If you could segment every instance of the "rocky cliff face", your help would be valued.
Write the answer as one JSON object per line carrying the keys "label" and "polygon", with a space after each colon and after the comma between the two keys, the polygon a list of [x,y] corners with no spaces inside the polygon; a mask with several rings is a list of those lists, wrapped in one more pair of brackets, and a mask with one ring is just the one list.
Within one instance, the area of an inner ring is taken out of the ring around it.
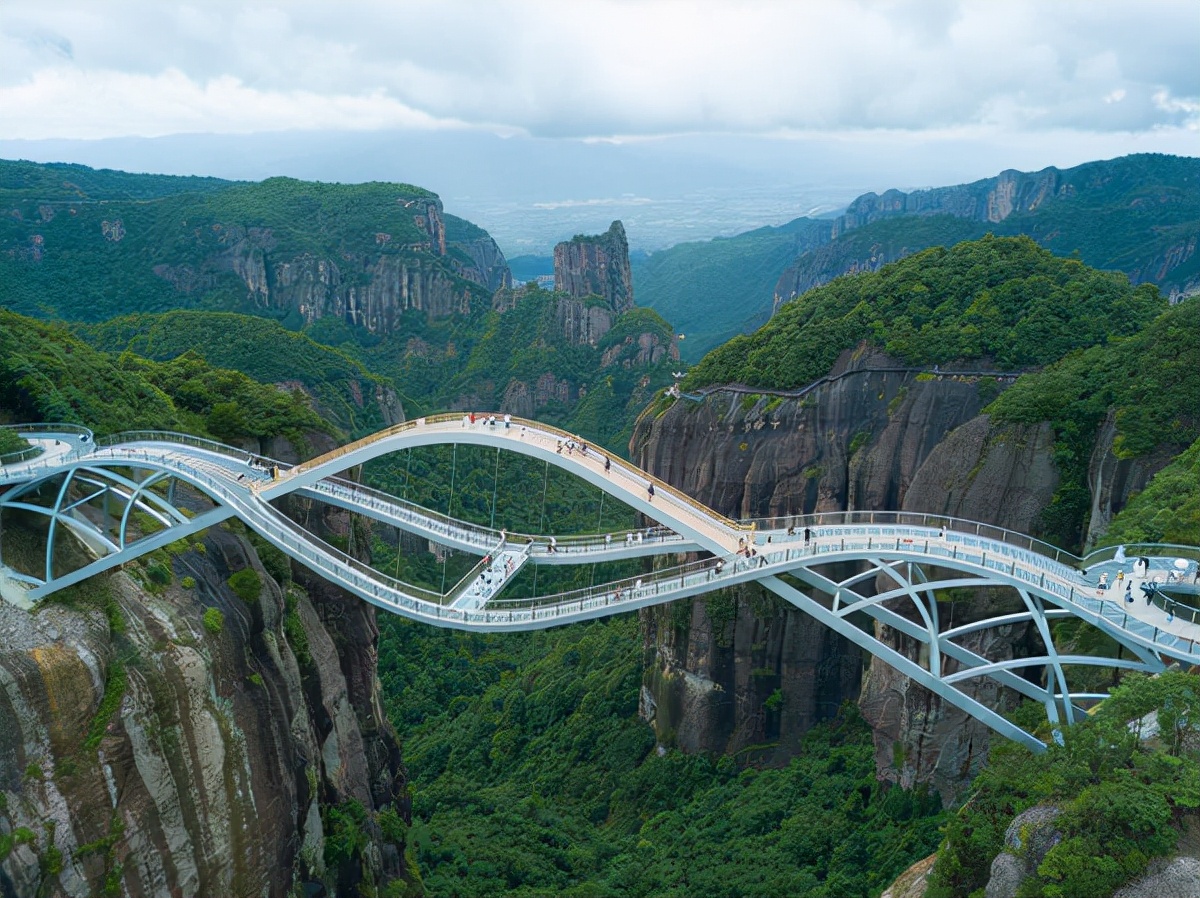
{"label": "rocky cliff face", "polygon": [[484,235],[471,240],[452,244],[452,248],[459,250],[471,259],[470,265],[453,258],[455,269],[460,276],[481,285],[491,292],[512,287],[512,277],[505,257],[499,247],[490,235]]}
{"label": "rocky cliff face", "polygon": [[1115,514],[1121,510],[1133,493],[1141,491],[1155,474],[1171,461],[1171,451],[1161,450],[1134,458],[1120,458],[1113,447],[1117,432],[1115,417],[1111,412],[1102,425],[1091,456],[1089,467],[1089,480],[1092,498],[1092,507],[1085,539],[1088,544],[1105,531]]}
{"label": "rocky cliff face", "polygon": [[888,190],[883,194],[867,193],[854,200],[842,215],[834,220],[831,240],[857,227],[887,218],[903,215],[945,215],[977,221],[995,223],[1002,221],[1017,210],[1033,211],[1055,195],[1072,195],[1075,190],[1074,184],[1064,184],[1061,171],[1053,166],[1039,172],[1027,173],[1012,170],[1004,171],[994,178],[985,179],[969,184],[906,193],[898,190]]}
{"label": "rocky cliff face", "polygon": [[[32,613],[0,601],[0,893],[13,896],[64,896],[349,895],[409,876],[402,830],[410,809],[399,748],[381,711],[375,669],[376,628],[373,608],[318,582],[273,580],[240,526],[215,528],[119,574],[97,577],[50,599]],[[344,519],[334,515],[311,524],[326,532],[346,527]],[[230,577],[244,571],[259,589],[231,588]],[[396,823],[380,828],[375,812],[386,809]],[[6,515],[6,551],[17,532]],[[277,561],[267,567],[281,577]]]}
{"label": "rocky cliff face", "polygon": [[557,244],[554,250],[555,289],[578,299],[593,295],[601,297],[613,311],[621,312],[633,307],[634,301],[628,243],[622,223],[615,220],[606,233],[595,236],[577,236],[572,240]]}
{"label": "rocky cliff face", "polygon": [[[980,237],[990,230],[1000,234],[1027,234],[1052,251],[1063,255],[1082,250],[1088,264],[1125,271],[1133,283],[1156,283],[1169,295],[1177,298],[1200,291],[1200,277],[1191,265],[1200,239],[1192,212],[1181,211],[1195,206],[1197,175],[1194,161],[1145,156],[1090,163],[1066,170],[1050,167],[1038,172],[1004,171],[997,176],[968,184],[909,192],[896,190],[860,195],[832,224],[828,243],[801,252],[781,275],[775,289],[775,306],[839,276],[876,269],[921,249]],[[1127,234],[1126,245],[1103,246],[1074,223],[1091,220],[1103,215],[1114,233]],[[1165,211],[1171,222],[1147,212],[1155,207]],[[895,220],[902,218],[917,219],[910,227]],[[891,221],[889,226],[869,227]]]}
{"label": "rocky cliff face", "polygon": [[[913,374],[871,370],[888,364],[887,358],[862,350],[844,355],[834,370],[836,379],[800,400],[718,392],[697,404],[682,399],[659,418],[640,420],[631,445],[634,461],[726,515],[738,517],[796,514],[852,508],[899,508],[919,468],[947,433],[976,416],[982,404],[978,383],[972,380],[918,381]],[[862,662],[860,650],[754,586],[695,600],[686,617],[671,607],[642,613],[649,662],[642,712],[651,716],[659,733],[693,749],[733,752],[752,744],[774,743],[773,756],[784,758],[811,724],[834,713],[842,700],[857,696]]]}
{"label": "rocky cliff face", "polygon": [[[492,309],[502,316],[517,316],[523,327],[506,333],[522,333],[532,336],[538,347],[545,350],[546,365],[552,369],[508,380],[497,397],[501,411],[524,417],[533,417],[548,404],[569,405],[585,396],[596,375],[609,376],[615,371],[649,372],[666,360],[679,360],[677,343],[662,326],[652,321],[645,322],[645,329],[628,326],[630,321],[594,295],[580,300],[559,292],[549,293],[534,287],[500,290],[493,296]],[[479,408],[482,401],[478,395],[463,395],[455,405],[460,408]],[[622,319],[626,325],[622,337],[608,336]],[[507,355],[512,349],[506,346],[502,351]]]}
{"label": "rocky cliff face", "polygon": [[[998,427],[983,414],[950,431],[919,466],[898,507],[984,521],[1028,533],[1037,531],[1041,512],[1051,501],[1059,479],[1052,461],[1053,436],[1049,425]],[[949,800],[985,760],[991,736],[987,727],[918,686],[886,664],[872,662],[863,682],[860,709],[874,730],[877,769],[882,778],[910,787],[919,782],[930,784]],[[1033,629],[1023,624],[987,629],[958,641],[961,646],[997,661],[1036,654],[1040,647]],[[1023,609],[1018,596],[1006,590],[972,590],[967,596],[938,604],[949,627]],[[990,707],[1007,709],[1014,699],[990,680],[982,677],[963,687],[970,696]],[[875,635],[888,645],[916,661],[922,646],[891,629],[876,625]],[[916,610],[900,608],[899,612],[918,620]]]}
{"label": "rocky cliff face", "polygon": [[440,262],[424,253],[384,253],[374,256],[350,256],[339,261],[307,254],[285,259],[275,259],[273,236],[267,231],[256,234],[247,233],[231,245],[226,260],[247,288],[247,298],[260,307],[297,312],[307,323],[331,315],[376,333],[390,333],[398,329],[402,313],[409,310],[421,311],[431,320],[468,312],[474,294],[468,285],[448,272]]}
{"label": "rocky cliff face", "polygon": [[245,287],[247,300],[260,307],[298,313],[307,323],[331,315],[379,334],[395,332],[402,314],[410,310],[422,312],[431,320],[468,312],[472,299],[480,300],[511,281],[505,258],[491,237],[475,229],[478,236],[450,247],[455,251],[448,254],[446,230],[440,199],[422,198],[411,200],[413,219],[426,238],[416,243],[396,245],[389,233],[375,234],[376,252],[344,252],[337,257],[305,253],[282,253],[273,229],[219,224],[221,251],[199,264],[159,264],[153,271],[184,294],[200,294],[218,287],[222,273],[233,273]]}
{"label": "rocky cliff face", "polygon": [[572,345],[588,345],[595,346],[612,327],[618,315],[611,308],[597,304],[594,300],[589,301],[573,298],[562,297],[556,300],[555,307],[556,322],[559,330]]}
{"label": "rocky cliff face", "polygon": [[[831,380],[798,400],[716,391],[699,404],[682,399],[658,417],[640,420],[630,447],[636,462],[723,513],[738,518],[846,509],[900,509],[953,515],[1036,533],[1040,515],[1058,487],[1049,426],[998,426],[979,411],[995,392],[994,383],[946,374],[936,378],[877,370],[890,364],[885,357],[862,348],[839,359]],[[802,731],[854,694],[875,732],[879,775],[904,784],[931,783],[946,797],[952,796],[985,757],[990,731],[880,663],[870,663],[859,685],[847,686],[846,672],[861,669],[859,650],[829,634],[810,633],[821,626],[749,589],[697,599],[686,615],[670,608],[643,613],[648,663],[643,709],[659,730],[689,748],[720,751],[766,742],[776,743],[775,756],[784,756]],[[1114,463],[1096,465],[1097,494],[1118,508],[1156,467],[1146,462],[1132,471]],[[1018,657],[1039,648],[1024,626],[984,631],[968,647],[996,658]],[[960,624],[1014,607],[1014,596],[976,591],[942,610]],[[878,628],[877,637],[915,659],[919,646],[887,628]],[[1009,699],[984,679],[974,682],[975,697],[1000,708]],[[805,671],[794,681],[787,672]]]}

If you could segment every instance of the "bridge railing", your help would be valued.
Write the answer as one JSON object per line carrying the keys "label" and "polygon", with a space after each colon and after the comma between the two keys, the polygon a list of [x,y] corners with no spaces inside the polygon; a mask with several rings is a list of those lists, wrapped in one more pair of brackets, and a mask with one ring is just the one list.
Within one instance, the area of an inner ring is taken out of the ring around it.
{"label": "bridge railing", "polygon": [[[348,502],[372,504],[378,511],[405,519],[435,533],[455,535],[464,542],[470,542],[490,551],[500,539],[502,531],[508,543],[536,545],[546,549],[549,545],[549,536],[501,530],[455,518],[385,492],[332,475],[304,489],[312,493],[337,496]],[[685,542],[684,538],[668,528],[657,525],[653,527],[596,534],[554,536],[556,553],[570,554],[610,546],[621,548],[627,534],[638,543]]]}
{"label": "bridge railing", "polygon": [[23,449],[3,454],[0,454],[0,466],[18,464],[34,459],[44,452],[44,447],[35,445],[31,445]]}
{"label": "bridge railing", "polygon": [[141,430],[117,433],[97,440],[96,445],[100,448],[112,448],[124,443],[145,442],[173,443],[200,449],[234,459],[247,464],[263,463],[267,466],[277,466],[282,470],[289,470],[292,465],[259,453],[238,448],[216,441],[176,432]]}
{"label": "bridge railing", "polygon": [[436,533],[457,534],[464,541],[482,544],[498,541],[500,532],[465,522],[385,492],[340,477],[330,476],[305,489],[318,495],[325,494],[338,497],[348,502],[366,504],[388,514],[419,524]]}
{"label": "bridge railing", "polygon": [[[58,434],[85,438],[85,442],[92,439],[92,431],[85,427],[70,424],[40,423],[0,425],[1,429],[24,435],[47,434]],[[44,453],[43,447],[32,445],[24,449],[0,455],[0,466],[21,464],[33,460]]]}
{"label": "bridge railing", "polygon": [[360,449],[380,441],[423,426],[460,420],[461,414],[444,413],[405,421],[342,446],[294,466],[291,470],[292,475],[301,475],[315,468],[336,460]]}
{"label": "bridge railing", "polygon": [[[677,500],[689,506],[703,517],[717,521],[732,529],[738,529],[739,523],[714,511],[691,497],[681,490],[650,474],[634,464],[617,455],[589,445],[589,453],[595,453],[611,460],[613,464],[629,476],[639,481],[643,487],[653,483],[657,491],[667,493]],[[554,426],[526,419],[520,419],[513,417],[513,423],[526,427],[535,432],[540,432],[556,439],[568,439],[581,443],[586,442],[576,435]]]}
{"label": "bridge railing", "polygon": [[[849,525],[918,527],[993,540],[1034,553],[1077,570],[1085,570],[1112,559],[1118,551],[1118,546],[1104,547],[1081,557],[1051,544],[1022,533],[986,523],[939,514],[897,511],[845,511],[746,519],[740,522],[745,527],[779,538],[778,531],[795,530],[790,539],[801,538],[804,527],[814,531],[826,526],[844,527]],[[1125,555],[1131,558],[1139,555],[1177,557],[1200,561],[1200,548],[1169,544],[1125,544]]]}
{"label": "bridge railing", "polygon": [[[711,558],[660,569],[640,575],[572,590],[530,598],[511,599],[497,598],[488,603],[487,609],[494,611],[547,608],[553,606],[566,606],[601,600],[606,604],[618,604],[633,597],[641,590],[653,587],[657,593],[663,585],[674,584],[693,574],[716,569],[719,559]],[[723,565],[729,562],[721,559]]]}
{"label": "bridge railing", "polygon": [[[444,599],[442,594],[389,576],[319,538],[271,507],[256,508],[253,503],[242,502],[235,499],[234,503],[242,513],[252,519],[249,523],[265,536],[271,535],[321,570],[330,572],[337,581],[340,567],[359,575],[360,580],[370,581],[433,606],[440,605]],[[211,483],[218,475],[198,467],[181,464],[180,466],[211,486],[219,494],[230,495],[222,485]]]}
{"label": "bridge railing", "polygon": [[18,424],[0,425],[4,429],[17,431],[21,433],[42,433],[65,434],[70,435],[92,437],[94,433],[89,428],[79,425],[64,423],[44,422]]}
{"label": "bridge railing", "polygon": [[[380,441],[420,427],[462,422],[463,412],[432,415],[403,422],[304,462],[291,469],[292,475],[299,475]],[[646,472],[618,455],[589,446],[589,452],[610,459],[613,465],[645,487],[653,483],[658,491],[668,493],[675,499],[693,509],[704,518],[717,521],[732,529],[739,529],[738,523],[713,511],[678,489]],[[511,425],[525,428],[530,433],[554,439],[571,440],[581,443],[586,442],[576,435],[556,427],[527,419],[511,417]],[[497,415],[497,420],[502,421],[503,415]],[[482,418],[490,417],[490,412]]]}
{"label": "bridge railing", "polygon": [[977,521],[939,514],[897,511],[845,511],[746,519],[739,522],[745,527],[761,532],[794,529],[799,536],[806,527],[813,530],[826,526],[867,525],[920,527],[934,530],[948,530],[1006,543],[1072,566],[1080,559],[1066,551],[1025,534]]}

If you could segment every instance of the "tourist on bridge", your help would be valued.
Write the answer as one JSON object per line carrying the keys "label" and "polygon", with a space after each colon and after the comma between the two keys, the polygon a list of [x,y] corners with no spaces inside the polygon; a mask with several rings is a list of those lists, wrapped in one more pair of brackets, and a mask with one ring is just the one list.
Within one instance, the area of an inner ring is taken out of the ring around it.
{"label": "tourist on bridge", "polygon": [[652,502],[654,498],[655,494],[655,488],[653,483],[648,484],[648,501]]}
{"label": "tourist on bridge", "polygon": [[607,476],[610,473],[611,467],[611,459],[606,456],[604,463],[604,471]]}
{"label": "tourist on bridge", "polygon": [[808,546],[811,540],[811,529],[806,526],[803,532],[804,542],[805,546]]}

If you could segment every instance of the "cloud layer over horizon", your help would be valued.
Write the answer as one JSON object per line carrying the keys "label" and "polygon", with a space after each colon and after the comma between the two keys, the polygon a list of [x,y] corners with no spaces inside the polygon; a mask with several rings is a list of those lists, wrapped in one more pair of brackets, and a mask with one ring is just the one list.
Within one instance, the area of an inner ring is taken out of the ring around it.
{"label": "cloud layer over horizon", "polygon": [[280,131],[480,128],[497,133],[578,139],[633,139],[683,133],[731,133],[792,136],[884,130],[917,135],[1023,134],[1053,132],[1154,134],[1200,131],[1200,25],[1193,0],[1153,0],[1130,3],[932,0],[851,0],[841,3],[788,3],[771,0],[731,3],[642,0],[501,0],[485,5],[459,0],[362,0],[346,6],[307,0],[274,6],[212,0],[201,5],[132,0],[104,5],[60,0],[8,0],[0,26],[0,139],[85,138]]}

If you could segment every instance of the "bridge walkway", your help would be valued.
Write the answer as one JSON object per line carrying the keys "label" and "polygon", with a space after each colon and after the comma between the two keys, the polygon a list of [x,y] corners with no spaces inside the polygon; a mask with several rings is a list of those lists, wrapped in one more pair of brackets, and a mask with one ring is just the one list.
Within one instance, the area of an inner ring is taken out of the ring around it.
{"label": "bridge walkway", "polygon": [[[981,535],[998,529],[939,516],[878,513],[893,522],[855,520],[866,513],[815,516],[810,545],[800,544],[800,534],[777,528],[759,528],[700,512],[700,505],[664,486],[653,499],[640,493],[654,480],[615,458],[605,471],[605,455],[596,451],[558,453],[558,432],[530,423],[523,429],[463,428],[457,418],[428,425],[417,422],[372,440],[351,447],[285,473],[278,481],[246,461],[215,450],[152,440],[99,448],[88,454],[87,464],[159,465],[183,475],[225,505],[299,561],[311,565],[360,596],[406,615],[467,629],[528,629],[609,614],[712,589],[744,573],[736,548],[746,540],[765,550],[756,559],[763,572],[740,578],[750,580],[817,563],[839,560],[860,561],[871,553],[979,573],[1011,585],[1033,589],[1053,603],[1181,660],[1200,661],[1195,644],[1200,631],[1195,619],[1171,618],[1157,605],[1124,607],[1108,598],[1098,597],[1086,574],[1058,558],[1071,557],[1019,534]],[[492,599],[479,609],[444,607],[445,597],[387,578],[322,544],[262,500],[310,485],[332,474],[338,465],[349,465],[413,442],[455,441],[446,435],[456,433],[488,445],[522,443],[527,454],[540,454],[599,483],[678,530],[691,530],[700,542],[714,546],[716,558],[647,576],[642,583],[623,581],[552,597],[521,600]],[[680,574],[678,588],[671,583]]]}

